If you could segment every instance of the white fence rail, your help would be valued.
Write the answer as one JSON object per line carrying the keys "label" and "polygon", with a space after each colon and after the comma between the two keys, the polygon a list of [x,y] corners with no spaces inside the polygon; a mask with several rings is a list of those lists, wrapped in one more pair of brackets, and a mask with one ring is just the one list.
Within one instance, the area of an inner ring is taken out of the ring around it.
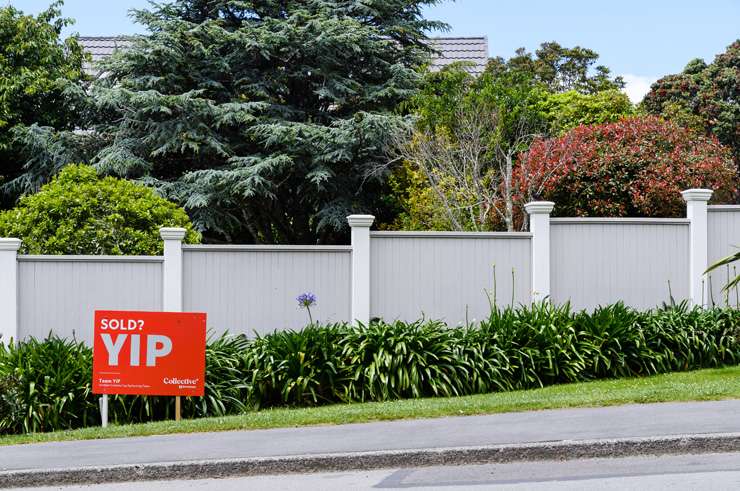
{"label": "white fence rail", "polygon": [[706,206],[710,191],[692,190],[683,193],[687,203],[687,219],[641,219],[549,218],[553,203],[539,202],[526,206],[532,218],[530,233],[370,232],[373,216],[351,216],[352,246],[183,246],[181,229],[162,229],[166,254],[152,257],[18,256],[19,240],[0,238],[0,334],[3,340],[46,336],[49,332],[90,342],[95,309],[207,311],[210,328],[218,332],[262,333],[306,325],[306,313],[298,309],[295,297],[307,290],[317,295],[319,303],[311,311],[320,322],[367,321],[371,318],[415,320],[423,316],[456,325],[486,316],[494,293],[499,306],[549,298],[558,303],[569,301],[578,309],[621,301],[638,308],[650,308],[669,301],[670,293],[676,301],[687,299],[695,304],[722,303],[721,288],[729,271],[720,271],[709,279],[702,273],[710,263],[735,251],[733,246],[740,245],[740,206]]}

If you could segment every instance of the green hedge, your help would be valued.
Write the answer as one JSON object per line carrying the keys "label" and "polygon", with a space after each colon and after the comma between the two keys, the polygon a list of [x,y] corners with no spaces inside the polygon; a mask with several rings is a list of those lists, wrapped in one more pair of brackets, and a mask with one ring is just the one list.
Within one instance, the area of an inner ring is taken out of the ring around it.
{"label": "green hedge", "polygon": [[[586,313],[545,304],[494,311],[488,319],[470,327],[450,328],[438,321],[398,322],[375,322],[368,326],[312,325],[300,331],[283,331],[250,340],[243,336],[223,336],[209,341],[207,351],[206,397],[185,399],[183,409],[186,417],[220,416],[266,407],[318,405],[339,402],[372,401],[433,396],[449,396],[523,389],[602,378],[640,376],[676,371],[740,364],[740,311],[733,309],[688,309],[685,304],[642,313],[618,304]],[[91,394],[91,350],[80,343],[51,337],[44,341],[30,340],[13,347],[0,347],[0,433],[16,433],[74,428],[99,424],[97,397]],[[111,398],[111,420],[118,423],[140,422],[172,417],[173,398],[120,396]]]}

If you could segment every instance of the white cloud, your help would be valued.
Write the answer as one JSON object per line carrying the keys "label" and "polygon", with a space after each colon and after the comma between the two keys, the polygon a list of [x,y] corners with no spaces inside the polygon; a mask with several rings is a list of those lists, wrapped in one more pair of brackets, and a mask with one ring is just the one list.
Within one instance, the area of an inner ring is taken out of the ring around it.
{"label": "white cloud", "polygon": [[623,74],[622,76],[625,82],[625,87],[623,90],[628,96],[631,101],[636,104],[640,102],[650,89],[651,84],[655,82],[660,77],[649,76],[645,76],[630,74]]}

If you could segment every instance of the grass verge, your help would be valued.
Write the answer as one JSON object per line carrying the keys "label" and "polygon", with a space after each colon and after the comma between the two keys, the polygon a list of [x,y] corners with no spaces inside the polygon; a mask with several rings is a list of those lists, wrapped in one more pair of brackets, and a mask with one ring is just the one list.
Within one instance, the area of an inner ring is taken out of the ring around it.
{"label": "grass verge", "polygon": [[740,366],[726,368],[674,373],[642,378],[608,380],[553,386],[539,389],[449,398],[432,398],[370,403],[342,404],[311,408],[285,409],[270,409],[234,416],[188,420],[178,423],[166,421],[129,425],[111,426],[105,429],[97,427],[66,431],[22,435],[0,436],[0,445],[88,439],[96,439],[197,432],[262,429],[316,425],[329,425],[400,419],[427,418],[563,408],[608,406],[632,403],[714,400],[740,398]]}

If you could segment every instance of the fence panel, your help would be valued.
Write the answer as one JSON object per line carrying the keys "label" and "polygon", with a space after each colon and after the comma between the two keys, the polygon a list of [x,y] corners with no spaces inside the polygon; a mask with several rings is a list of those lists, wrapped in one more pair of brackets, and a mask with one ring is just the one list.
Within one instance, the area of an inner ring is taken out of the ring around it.
{"label": "fence panel", "polygon": [[422,317],[445,320],[450,325],[464,324],[466,320],[481,319],[490,311],[486,290],[493,296],[494,286],[493,266],[496,266],[496,296],[498,305],[529,303],[531,298],[531,235],[526,233],[384,232],[372,232],[371,237],[371,316],[389,320],[398,319],[413,321]]}
{"label": "fence panel", "polygon": [[304,327],[308,322],[307,313],[297,307],[296,297],[303,292],[311,292],[317,295],[318,303],[312,310],[314,320],[322,322],[350,321],[351,248],[344,246],[183,246],[183,305],[185,311],[203,311],[209,313],[208,326],[217,332],[266,333],[275,330]]}
{"label": "fence panel", "polygon": [[689,221],[684,219],[661,219],[553,218],[551,222],[551,289],[553,301],[560,304],[569,300],[575,309],[588,309],[621,301],[630,306],[643,309],[651,308],[670,302],[669,281],[673,297],[677,302],[689,297]]}
{"label": "fence panel", "polygon": [[19,276],[19,338],[33,337],[44,338],[52,331],[62,337],[74,338],[92,344],[94,310],[137,310],[152,311],[161,310],[162,300],[162,257],[58,256],[18,256]]}
{"label": "fence panel", "polygon": [[[710,265],[720,259],[737,252],[740,245],[740,205],[715,205],[708,207],[708,261]],[[705,300],[709,304],[719,304],[724,305],[726,302],[737,307],[740,302],[740,293],[737,288],[730,290],[726,295],[722,290],[723,286],[733,277],[740,272],[740,266],[734,264],[716,271],[710,274],[706,291],[710,292],[709,288],[711,284],[711,292]]]}

